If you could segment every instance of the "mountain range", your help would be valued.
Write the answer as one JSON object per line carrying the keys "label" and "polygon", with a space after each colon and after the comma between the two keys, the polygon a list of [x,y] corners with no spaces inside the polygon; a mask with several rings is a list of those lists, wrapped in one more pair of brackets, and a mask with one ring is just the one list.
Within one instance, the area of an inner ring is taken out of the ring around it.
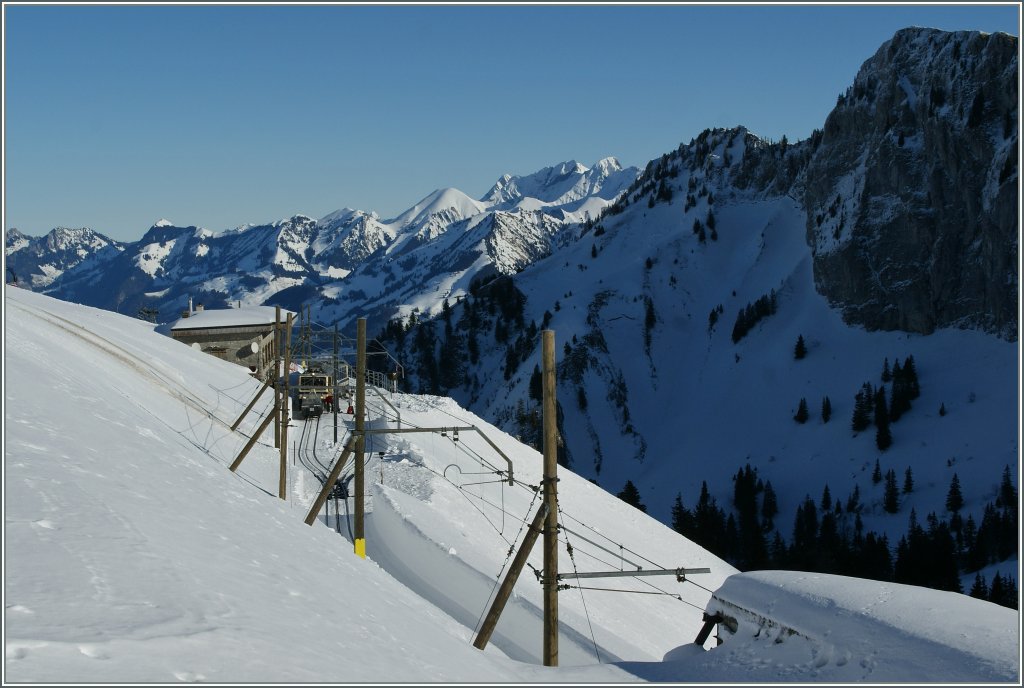
{"label": "mountain range", "polygon": [[605,158],[589,168],[573,160],[524,176],[503,175],[480,201],[452,188],[438,189],[393,219],[381,220],[375,213],[344,208],[317,220],[301,215],[263,225],[248,225],[217,233],[196,226],[180,227],[166,220],[157,221],[138,242],[119,243],[91,230],[58,228],[35,240],[14,229],[7,231],[5,252],[8,266],[25,285],[61,298],[133,315],[142,308],[156,309],[160,322],[175,321],[191,299],[210,309],[232,305],[280,304],[296,310],[304,303],[316,303],[319,320],[349,322],[355,313],[383,323],[423,293],[465,291],[471,279],[482,272],[514,274],[571,240],[572,228],[609,206],[640,173],[637,168],[624,168],[613,158]]}
{"label": "mountain range", "polygon": [[[137,242],[119,244],[88,230],[57,229],[39,240],[8,230],[5,257],[20,281],[56,297],[131,314],[156,308],[160,322],[175,321],[190,297],[210,308],[242,304],[312,305],[314,320],[347,328],[360,316],[404,365],[407,389],[446,396],[528,442],[535,443],[538,329],[551,328],[558,334],[562,461],[614,493],[631,482],[651,514],[668,523],[677,501],[692,507],[703,488],[722,505],[734,504],[736,476],[747,465],[780,497],[775,530],[788,540],[797,511],[826,493],[847,506],[856,493],[864,506],[856,520],[897,542],[911,519],[946,515],[943,503],[954,475],[963,483],[967,513],[979,520],[998,490],[1000,471],[1018,465],[1016,383],[1019,299],[1018,39],[1010,35],[912,28],[900,31],[865,62],[820,129],[802,141],[767,141],[742,127],[708,129],[637,170],[608,157],[589,168],[571,160],[522,177],[504,176],[478,201],[451,187],[437,190],[392,220],[354,209],[219,232],[158,222]],[[873,427],[851,431],[851,418],[864,386],[895,392],[884,370],[914,360],[921,388],[911,410],[892,426],[892,447],[880,448]],[[883,487],[872,475],[875,466],[915,480],[894,513],[886,508]],[[809,421],[794,421],[801,407],[810,407]],[[836,461],[849,477],[836,485]],[[793,355],[798,340],[805,343],[805,356]]]}

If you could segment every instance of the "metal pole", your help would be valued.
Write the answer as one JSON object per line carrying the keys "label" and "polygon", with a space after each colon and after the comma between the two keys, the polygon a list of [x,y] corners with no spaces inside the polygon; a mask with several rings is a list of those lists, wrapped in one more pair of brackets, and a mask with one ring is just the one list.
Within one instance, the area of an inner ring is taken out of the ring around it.
{"label": "metal pole", "polygon": [[354,536],[355,553],[359,556],[365,558],[364,508],[364,462],[365,440],[364,431],[366,359],[366,318],[358,318],[357,324],[356,400],[355,409],[355,429],[356,433],[355,462],[355,525]]}
{"label": "metal pole", "polygon": [[560,574],[556,577],[560,580],[573,578],[577,579],[592,578],[623,577],[637,577],[663,575],[674,575],[681,581],[686,575],[693,574],[701,574],[710,573],[710,568],[705,567],[691,568],[685,568],[681,567],[676,569],[652,569],[629,571],[587,572],[581,572]]}
{"label": "metal pole", "polygon": [[279,497],[286,500],[287,492],[286,476],[287,472],[287,446],[289,415],[289,398],[290,394],[289,383],[291,359],[291,333],[293,321],[293,314],[288,315],[286,327],[285,362],[285,370],[284,393],[282,403],[283,407],[282,420],[282,438],[280,450]]}
{"label": "metal pole", "polygon": [[544,502],[547,507],[544,532],[544,629],[543,658],[545,666],[558,666],[558,550],[557,530],[558,526],[557,499],[557,440],[555,370],[555,343],[553,330],[544,330],[542,334],[543,392],[542,400],[543,420],[544,490]]}
{"label": "metal pole", "polygon": [[501,585],[476,638],[473,644],[478,649],[483,650],[488,642],[495,628],[501,613],[540,533],[547,513],[547,503],[542,503],[535,517],[529,526],[523,542],[512,563],[508,573]]}

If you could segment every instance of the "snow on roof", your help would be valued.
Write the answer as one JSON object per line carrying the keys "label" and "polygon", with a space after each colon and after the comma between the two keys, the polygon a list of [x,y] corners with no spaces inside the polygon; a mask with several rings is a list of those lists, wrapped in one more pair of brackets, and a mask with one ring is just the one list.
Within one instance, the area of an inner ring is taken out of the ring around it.
{"label": "snow on roof", "polygon": [[[274,323],[276,308],[271,306],[252,306],[239,308],[200,310],[193,312],[189,317],[180,319],[171,327],[172,331],[180,330],[231,327],[240,327],[256,325],[268,325]],[[294,314],[286,309],[281,309],[281,319],[285,320],[289,314]]]}

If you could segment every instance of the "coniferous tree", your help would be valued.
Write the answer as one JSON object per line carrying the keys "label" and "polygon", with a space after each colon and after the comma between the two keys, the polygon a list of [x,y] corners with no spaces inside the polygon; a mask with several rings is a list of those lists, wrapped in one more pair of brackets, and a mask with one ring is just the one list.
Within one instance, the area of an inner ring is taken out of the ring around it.
{"label": "coniferous tree", "polygon": [[1012,577],[1008,576],[1001,576],[998,572],[994,575],[992,584],[989,594],[989,601],[1009,608],[1018,609],[1018,600],[1017,587]]}
{"label": "coniferous tree", "polygon": [[871,391],[870,384],[866,383],[855,396],[855,400],[851,424],[853,430],[856,434],[866,429],[871,426],[872,402],[869,394]]}
{"label": "coniferous tree", "polygon": [[792,559],[791,564],[801,570],[812,570],[814,564],[815,552],[819,531],[819,524],[816,503],[807,495],[803,504],[797,507],[791,549]]}
{"label": "coniferous tree", "polygon": [[1003,577],[998,572],[993,575],[992,582],[989,591],[988,600],[997,604],[1002,604],[1002,601],[1005,596],[1005,590]]}
{"label": "coniferous tree", "polygon": [[543,384],[542,375],[538,364],[535,367],[529,382],[529,397],[538,402],[542,401],[543,389]]}
{"label": "coniferous tree", "polygon": [[872,475],[872,480],[873,484],[877,484],[882,481],[882,476],[879,459],[876,458],[876,463]]}
{"label": "coniferous tree", "polygon": [[878,388],[874,395],[875,405],[876,445],[879,450],[885,451],[892,443],[892,437],[889,425],[889,418],[885,395],[885,386]]}
{"label": "coniferous tree", "polygon": [[677,493],[675,501],[672,507],[671,515],[672,519],[672,527],[675,531],[688,537],[693,533],[693,515],[683,504],[680,493]]}
{"label": "coniferous tree", "polygon": [[794,358],[798,360],[802,359],[806,356],[807,352],[806,346],[802,335],[803,334],[799,335],[795,345],[794,354]]}
{"label": "coniferous tree", "polygon": [[702,481],[701,491],[694,513],[695,542],[713,552],[724,552],[726,518],[723,510],[717,506],[716,500],[710,495],[706,481]]}
{"label": "coniferous tree", "polygon": [[768,554],[761,523],[758,517],[757,494],[764,490],[764,485],[757,477],[757,472],[748,464],[734,476],[734,496],[733,503],[737,512],[736,526],[738,546],[733,556],[741,569],[751,569],[762,568],[767,562]]}
{"label": "coniferous tree", "polygon": [[892,373],[890,369],[888,358],[886,357],[884,360],[883,369],[881,375],[881,380],[885,383],[891,382],[892,378]]}
{"label": "coniferous tree", "polygon": [[645,296],[645,329],[644,334],[645,350],[650,354],[651,340],[651,333],[657,321],[657,316],[654,307],[653,300],[649,296]]}
{"label": "coniferous tree", "polygon": [[827,395],[823,398],[822,405],[821,415],[823,423],[828,423],[831,417],[832,411],[831,403],[829,398]]}
{"label": "coniferous tree", "polygon": [[904,362],[903,374],[907,384],[909,393],[909,397],[912,401],[920,396],[920,390],[917,372],[913,356],[909,355]]}
{"label": "coniferous tree", "polygon": [[855,485],[853,491],[847,499],[846,508],[847,513],[857,513],[860,509],[860,496],[859,485]]}
{"label": "coniferous tree", "polygon": [[732,340],[735,344],[746,334],[748,327],[746,320],[744,311],[741,309],[738,313],[738,315],[732,331]]}
{"label": "coniferous tree", "polygon": [[801,397],[794,419],[797,423],[804,424],[808,420],[809,416],[806,399]]}
{"label": "coniferous tree", "polygon": [[883,507],[889,513],[897,513],[899,509],[899,491],[894,470],[890,469],[886,475],[886,483],[883,501]]}
{"label": "coniferous tree", "polygon": [[947,416],[947,412],[944,403],[944,402],[940,404],[939,415],[943,418],[946,414]]}
{"label": "coniferous tree", "polygon": [[956,592],[962,592],[959,569],[957,565],[955,541],[949,529],[947,521],[939,521],[933,512],[928,516],[929,528],[927,533],[928,559],[931,563],[924,584],[929,587]]}
{"label": "coniferous tree", "polygon": [[1001,508],[1008,509],[1017,510],[1017,492],[1015,487],[1014,487],[1009,466],[1005,465],[1004,470],[1002,474],[999,491],[996,502],[996,506]]}
{"label": "coniferous tree", "polygon": [[959,511],[964,506],[964,501],[961,490],[958,475],[954,473],[948,490],[945,504],[947,511],[955,513]]}
{"label": "coniferous tree", "polygon": [[762,519],[762,526],[766,532],[770,530],[774,527],[774,518],[778,513],[779,510],[777,501],[777,497],[770,481],[766,481],[764,488],[764,493],[762,499],[761,513]]}
{"label": "coniferous tree", "polygon": [[634,507],[645,513],[647,512],[646,506],[642,504],[639,491],[633,483],[628,479],[623,490],[616,495],[619,498]]}
{"label": "coniferous tree", "polygon": [[832,502],[830,490],[827,482],[824,487],[820,505],[820,509],[823,513],[832,509]]}
{"label": "coniferous tree", "polygon": [[980,572],[976,573],[975,579],[969,593],[969,596],[975,598],[985,600],[989,600],[989,589],[985,578]]}
{"label": "coniferous tree", "polygon": [[787,561],[789,557],[788,551],[784,540],[779,532],[775,532],[769,551],[773,568],[781,568]]}
{"label": "coniferous tree", "polygon": [[903,486],[903,493],[906,494],[913,492],[914,484],[911,467],[908,467],[905,472],[905,478]]}

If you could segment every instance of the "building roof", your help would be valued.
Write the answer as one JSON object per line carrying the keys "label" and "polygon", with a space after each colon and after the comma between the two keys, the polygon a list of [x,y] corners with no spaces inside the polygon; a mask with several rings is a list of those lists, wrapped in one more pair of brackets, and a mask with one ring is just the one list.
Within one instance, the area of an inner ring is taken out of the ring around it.
{"label": "building roof", "polygon": [[[273,325],[275,318],[275,306],[252,306],[248,307],[221,309],[208,309],[191,313],[189,317],[179,319],[171,328],[172,332],[191,329],[200,329]],[[282,308],[280,313],[283,322],[292,312]]]}

